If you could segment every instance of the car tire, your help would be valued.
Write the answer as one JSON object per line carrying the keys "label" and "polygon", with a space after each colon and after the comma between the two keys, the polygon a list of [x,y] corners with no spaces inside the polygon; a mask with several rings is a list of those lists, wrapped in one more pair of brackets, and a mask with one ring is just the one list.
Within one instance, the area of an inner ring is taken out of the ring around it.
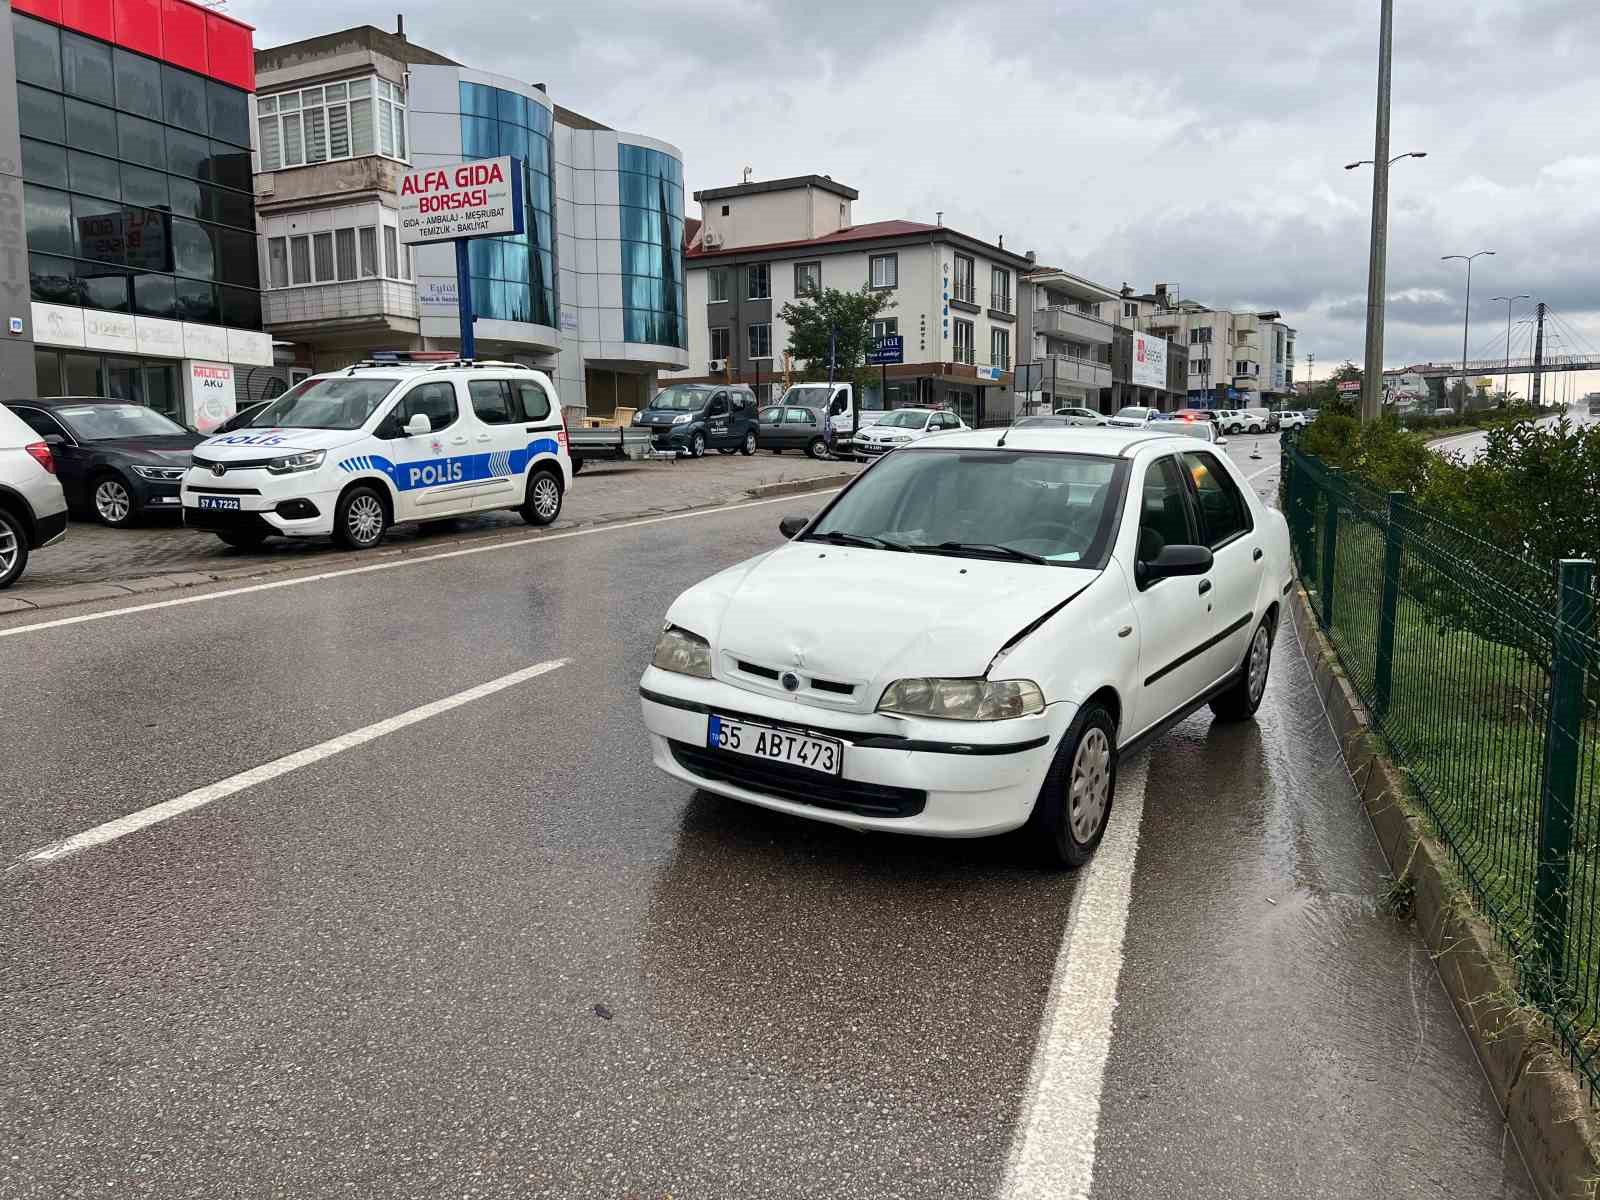
{"label": "car tire", "polygon": [[232,548],[240,550],[252,550],[257,549],[263,545],[269,535],[264,532],[248,530],[236,530],[232,531],[218,531],[217,536],[222,542]]}
{"label": "car tire", "polygon": [[1238,722],[1251,719],[1260,707],[1270,669],[1274,629],[1271,616],[1263,618],[1253,634],[1244,661],[1234,679],[1227,688],[1210,701],[1210,707],[1217,721]]}
{"label": "car tire", "polygon": [[548,526],[558,519],[562,505],[563,495],[560,481],[553,471],[546,469],[538,469],[531,474],[528,482],[526,500],[519,510],[526,523],[535,526]]}
{"label": "car tire", "polygon": [[10,586],[21,576],[27,565],[29,553],[27,532],[20,518],[7,510],[0,508],[0,591]]}
{"label": "car tire", "polygon": [[754,455],[757,449],[757,437],[755,431],[748,431],[740,448],[740,452],[745,456],[750,456]]}
{"label": "car tire", "polygon": [[1252,424],[1248,430],[1249,434],[1254,435],[1259,435],[1262,431],[1262,427],[1258,424]]}
{"label": "car tire", "polygon": [[689,456],[696,459],[704,457],[706,446],[706,440],[704,434],[698,432],[693,435],[689,449]]}
{"label": "car tire", "polygon": [[344,549],[357,551],[375,548],[382,542],[389,524],[388,513],[383,498],[374,487],[360,486],[350,490],[341,497],[336,507],[333,535],[334,541]]}
{"label": "car tire", "polygon": [[123,477],[113,472],[105,472],[93,479],[90,496],[92,513],[100,523],[113,528],[127,528],[134,524],[138,515],[131,488]]}
{"label": "car tire", "polygon": [[825,459],[827,452],[827,448],[825,443],[822,438],[818,437],[812,439],[807,447],[807,452],[810,457],[817,460]]}
{"label": "car tire", "polygon": [[1101,841],[1112,811],[1117,767],[1116,722],[1105,706],[1093,701],[1080,709],[1063,737],[1023,832],[1031,853],[1050,867],[1080,868],[1089,861]]}

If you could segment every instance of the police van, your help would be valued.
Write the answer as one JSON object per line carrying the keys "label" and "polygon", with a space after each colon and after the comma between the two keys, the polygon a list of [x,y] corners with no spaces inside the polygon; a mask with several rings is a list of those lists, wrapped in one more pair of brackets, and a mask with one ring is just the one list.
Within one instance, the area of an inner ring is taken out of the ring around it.
{"label": "police van", "polygon": [[349,549],[375,548],[393,523],[435,521],[497,509],[517,510],[529,524],[544,526],[556,521],[573,475],[556,388],[546,374],[517,363],[457,360],[453,355],[395,354],[303,380],[239,427],[198,444],[180,491],[186,526],[213,531],[232,547],[251,548],[271,537],[329,537]]}

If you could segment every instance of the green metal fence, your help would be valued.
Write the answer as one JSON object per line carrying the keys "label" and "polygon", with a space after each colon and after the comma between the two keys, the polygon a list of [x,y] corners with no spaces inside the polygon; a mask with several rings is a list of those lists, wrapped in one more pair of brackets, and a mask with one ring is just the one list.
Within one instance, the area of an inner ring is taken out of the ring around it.
{"label": "green metal fence", "polygon": [[1600,1094],[1600,650],[1595,629],[1593,562],[1575,561],[1540,566],[1421,510],[1400,493],[1384,493],[1301,452],[1286,438],[1281,489],[1300,577],[1345,672],[1373,716],[1376,728],[1518,967],[1523,998],[1548,1013],[1594,1099]]}

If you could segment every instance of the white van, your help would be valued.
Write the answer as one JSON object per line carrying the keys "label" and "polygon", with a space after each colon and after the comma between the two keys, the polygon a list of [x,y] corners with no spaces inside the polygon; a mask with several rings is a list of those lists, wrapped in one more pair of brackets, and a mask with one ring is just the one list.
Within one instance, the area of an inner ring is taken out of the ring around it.
{"label": "white van", "polygon": [[213,531],[229,545],[254,548],[270,537],[329,536],[350,550],[375,547],[393,523],[442,520],[494,509],[515,509],[533,526],[556,521],[573,475],[556,387],[544,373],[515,363],[430,360],[420,356],[369,362],[302,381],[255,416],[248,425],[197,445],[181,493],[185,525]]}

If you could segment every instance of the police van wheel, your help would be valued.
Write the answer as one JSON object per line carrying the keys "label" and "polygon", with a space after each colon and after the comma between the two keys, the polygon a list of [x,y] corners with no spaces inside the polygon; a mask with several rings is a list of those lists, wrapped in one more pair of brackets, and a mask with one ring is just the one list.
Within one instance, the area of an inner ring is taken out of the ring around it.
{"label": "police van wheel", "polygon": [[533,526],[548,526],[558,518],[562,504],[562,491],[560,483],[550,471],[539,470],[531,476],[528,484],[526,500],[520,511],[525,521]]}
{"label": "police van wheel", "polygon": [[338,503],[333,531],[335,541],[345,549],[356,550],[372,549],[382,542],[388,523],[387,513],[381,496],[371,487],[358,487],[346,493]]}

